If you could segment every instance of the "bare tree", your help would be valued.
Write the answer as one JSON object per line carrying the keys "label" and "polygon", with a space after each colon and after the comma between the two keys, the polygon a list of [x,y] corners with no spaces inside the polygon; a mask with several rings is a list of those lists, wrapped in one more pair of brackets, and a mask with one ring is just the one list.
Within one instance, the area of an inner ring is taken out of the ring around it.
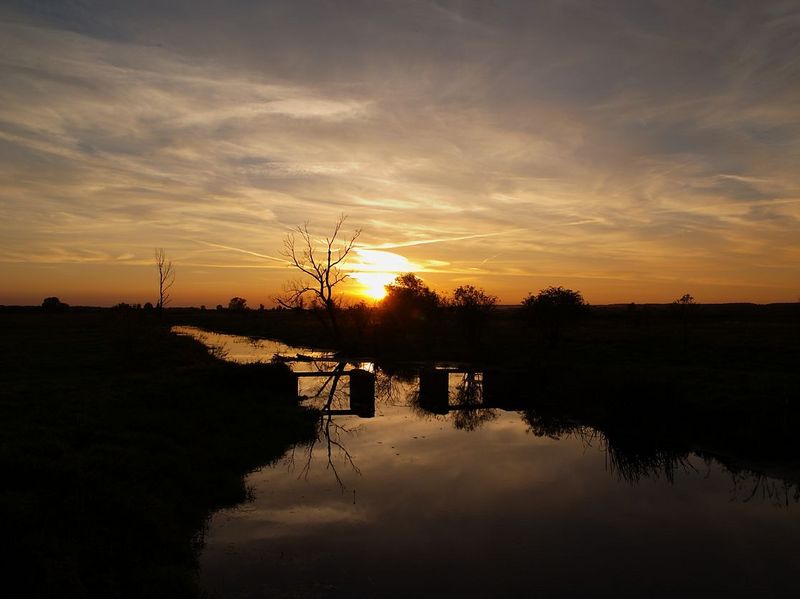
{"label": "bare tree", "polygon": [[158,310],[162,311],[165,306],[169,303],[170,299],[169,291],[175,280],[175,272],[172,262],[167,257],[163,248],[157,248],[155,251],[155,262],[158,270],[159,286],[159,295],[157,305]]}
{"label": "bare tree", "polygon": [[287,287],[285,297],[276,299],[280,305],[291,308],[303,306],[306,297],[312,297],[312,305],[323,308],[327,315],[337,344],[341,342],[337,316],[338,303],[334,293],[335,287],[349,276],[339,268],[351,252],[362,230],[358,229],[346,240],[337,240],[346,217],[342,214],[337,221],[330,236],[316,240],[309,231],[307,223],[297,227],[285,237],[282,254],[287,258],[291,266],[304,274],[300,280],[290,283]]}

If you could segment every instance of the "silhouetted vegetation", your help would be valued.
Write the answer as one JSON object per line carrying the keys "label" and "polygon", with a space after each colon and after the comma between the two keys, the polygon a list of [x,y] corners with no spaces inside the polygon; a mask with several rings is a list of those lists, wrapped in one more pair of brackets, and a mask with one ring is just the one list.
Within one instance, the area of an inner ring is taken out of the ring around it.
{"label": "silhouetted vegetation", "polygon": [[585,313],[586,303],[580,292],[558,286],[545,288],[537,294],[530,294],[522,300],[523,311],[528,319],[536,323],[546,338],[550,346],[556,347],[560,340],[562,330],[566,324],[574,320],[580,315]]}
{"label": "silhouetted vegetation", "polygon": [[63,312],[69,308],[68,304],[61,302],[58,297],[48,297],[44,299],[41,305],[42,309],[49,312]]}
{"label": "silhouetted vegetation", "polygon": [[455,313],[457,323],[466,340],[470,345],[475,346],[481,339],[488,320],[497,302],[497,298],[488,294],[481,288],[477,288],[471,285],[464,285],[455,289],[449,304]]}
{"label": "silhouetted vegetation", "polygon": [[247,300],[243,298],[237,296],[230,299],[228,305],[228,310],[233,311],[243,311],[247,309]]}
{"label": "silhouetted vegetation", "polygon": [[160,313],[171,301],[169,292],[175,281],[176,274],[171,260],[167,258],[166,254],[163,248],[157,248],[155,251],[155,262],[158,273],[158,287],[159,293],[156,306]]}
{"label": "silhouetted vegetation", "polygon": [[[464,321],[415,275],[405,275],[390,287],[386,300],[373,309],[363,305],[340,311],[342,336],[348,343],[337,348],[319,342],[327,338],[325,324],[310,310],[282,310],[250,311],[242,314],[189,311],[171,311],[173,321],[225,332],[281,339],[292,344],[343,350],[346,355],[365,357],[383,363],[418,363],[426,359],[469,363],[477,370],[491,368],[525,373],[540,394],[556,404],[573,405],[576,401],[619,418],[637,418],[644,413],[673,413],[712,428],[732,427],[751,439],[780,430],[785,435],[797,421],[800,410],[797,400],[800,378],[796,365],[800,360],[800,304],[763,305],[689,305],[691,341],[687,346],[678,313],[672,305],[587,306],[578,295],[546,293],[542,298],[556,298],[550,305],[533,295],[532,307],[495,306],[486,316],[479,344],[464,343]],[[555,313],[559,323],[558,344],[552,345],[549,316]]]}
{"label": "silhouetted vegetation", "polygon": [[302,274],[300,279],[289,284],[283,297],[276,299],[281,306],[289,308],[306,308],[306,298],[310,298],[310,308],[315,309],[322,308],[327,317],[326,324],[330,326],[333,342],[340,346],[343,342],[338,320],[339,300],[335,294],[335,289],[349,276],[340,268],[351,252],[360,233],[358,229],[344,242],[337,242],[345,216],[341,216],[334,226],[332,234],[322,240],[313,239],[307,225],[299,226],[284,239],[283,254],[292,266]]}
{"label": "silhouetted vegetation", "polygon": [[280,456],[292,442],[312,439],[315,419],[285,395],[287,371],[284,365],[239,366],[214,360],[203,346],[188,338],[170,335],[147,310],[72,310],[66,315],[20,310],[0,310],[0,361],[3,365],[3,384],[0,388],[0,467],[3,473],[0,507],[5,586],[30,597],[187,597],[198,593],[195,581],[196,551],[202,544],[202,529],[211,510],[241,502],[247,497],[242,475]]}
{"label": "silhouetted vegetation", "polygon": [[[126,306],[111,310],[71,308],[67,314],[51,314],[40,308],[0,310],[5,333],[0,346],[8,374],[0,395],[4,407],[0,464],[6,474],[7,488],[0,496],[4,519],[11,523],[3,542],[16,557],[11,567],[36,595],[172,596],[194,593],[192,569],[201,526],[209,509],[241,501],[245,495],[240,475],[279,455],[292,440],[318,435],[334,464],[356,465],[348,455],[343,433],[329,417],[310,421],[290,402],[269,401],[270,389],[286,388],[279,366],[233,366],[215,361],[197,344],[167,335],[153,311]],[[524,307],[495,306],[481,289],[466,293],[480,306],[480,342],[464,343],[464,328],[469,325],[454,301],[445,302],[414,275],[403,275],[390,290],[387,303],[371,308],[363,304],[337,311],[344,346],[329,346],[347,357],[372,359],[388,377],[408,378],[435,359],[468,364],[467,373],[451,398],[417,397],[416,410],[428,410],[470,432],[497,417],[499,409],[524,412],[533,433],[556,437],[572,434],[606,445],[609,472],[633,483],[642,477],[667,477],[687,466],[686,455],[714,456],[734,472],[761,472],[793,484],[799,410],[800,304],[711,306],[696,304],[587,307],[580,297],[565,300],[568,325],[554,347],[544,333],[532,336],[527,323],[535,328],[548,326]],[[163,317],[169,322],[320,347],[327,324],[311,310],[166,309]],[[675,326],[683,305],[690,306],[692,344],[686,345],[681,327]],[[745,494],[779,492],[768,485],[742,491]],[[390,395],[380,377],[378,394]]]}
{"label": "silhouetted vegetation", "polygon": [[413,273],[405,273],[397,277],[394,282],[386,286],[386,295],[381,301],[377,312],[380,332],[378,338],[384,351],[391,351],[396,348],[413,347],[419,350],[428,348],[435,342],[436,332],[436,317],[442,304],[442,298]]}
{"label": "silhouetted vegetation", "polygon": [[683,333],[683,337],[684,345],[687,345],[689,341],[689,336],[690,322],[695,310],[697,304],[693,296],[687,293],[682,296],[673,302],[673,305],[676,310],[681,322],[681,329]]}
{"label": "silhouetted vegetation", "polygon": [[381,310],[386,316],[413,322],[430,318],[436,309],[442,304],[442,300],[437,293],[432,290],[418,277],[413,273],[405,273],[397,277],[394,282],[386,286],[386,295],[380,305]]}

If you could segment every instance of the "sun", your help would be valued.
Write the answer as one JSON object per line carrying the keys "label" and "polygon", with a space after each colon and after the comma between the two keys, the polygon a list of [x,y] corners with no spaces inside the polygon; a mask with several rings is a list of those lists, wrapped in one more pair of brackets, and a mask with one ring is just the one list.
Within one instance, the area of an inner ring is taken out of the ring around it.
{"label": "sun", "polygon": [[348,265],[349,275],[360,285],[356,291],[359,295],[378,301],[384,298],[386,294],[385,286],[389,284],[400,274],[416,270],[413,263],[403,256],[390,252],[380,250],[354,249],[354,260]]}
{"label": "sun", "polygon": [[373,273],[355,273],[351,276],[359,282],[361,286],[359,293],[371,299],[378,301],[382,299],[386,296],[386,290],[385,286],[392,282],[398,276],[393,273],[372,272]]}

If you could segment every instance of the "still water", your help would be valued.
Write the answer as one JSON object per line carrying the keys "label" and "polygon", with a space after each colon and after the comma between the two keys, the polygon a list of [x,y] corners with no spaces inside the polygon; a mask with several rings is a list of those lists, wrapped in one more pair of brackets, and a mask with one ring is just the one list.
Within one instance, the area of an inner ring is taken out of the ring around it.
{"label": "still water", "polygon": [[[201,559],[200,580],[208,591],[230,598],[245,597],[570,596],[797,596],[800,559],[800,510],[795,487],[776,479],[745,472],[735,473],[708,455],[651,451],[645,455],[616,446],[600,431],[568,422],[553,422],[531,411],[509,411],[483,406],[480,397],[480,374],[449,373],[449,406],[434,413],[421,408],[415,375],[390,376],[368,363],[357,365],[376,374],[375,417],[363,418],[348,413],[347,384],[343,377],[331,407],[336,415],[321,418],[316,444],[296,448],[277,462],[247,477],[253,500],[234,509],[219,511],[210,522]],[[226,348],[228,357],[246,361],[271,359],[275,343],[183,329],[182,333],[205,337],[205,343]],[[314,387],[326,382],[302,379],[308,401],[320,406],[327,394],[314,398]],[[280,347],[278,353],[308,355],[309,349]],[[294,363],[295,370],[308,370],[308,363]]]}

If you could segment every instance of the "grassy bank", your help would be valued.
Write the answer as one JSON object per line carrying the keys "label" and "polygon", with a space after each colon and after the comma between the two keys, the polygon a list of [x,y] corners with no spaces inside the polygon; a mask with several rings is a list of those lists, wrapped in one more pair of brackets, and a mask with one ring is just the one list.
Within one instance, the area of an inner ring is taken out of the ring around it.
{"label": "grassy bank", "polygon": [[[526,320],[520,310],[509,308],[495,310],[476,336],[467,334],[452,313],[442,309],[432,323],[409,322],[387,329],[379,311],[342,313],[342,322],[350,350],[375,361],[387,371],[402,371],[404,363],[430,359],[474,363],[476,370],[498,369],[509,374],[496,391],[516,409],[541,408],[625,435],[640,436],[686,447],[706,447],[718,454],[771,462],[794,459],[796,430],[800,415],[800,304],[693,305],[684,310],[672,305],[597,307],[565,324],[555,347],[543,332],[543,324]],[[278,338],[293,344],[324,345],[329,340],[321,320],[308,313],[284,311],[243,312],[176,310],[169,315],[177,321],[223,332]]]}
{"label": "grassy bank", "polygon": [[[433,359],[473,363],[478,368],[507,368],[531,375],[530,385],[539,394],[557,397],[581,395],[600,403],[613,402],[624,396],[657,397],[701,409],[756,410],[782,417],[784,409],[794,410],[800,390],[800,304],[767,305],[695,305],[685,312],[672,306],[595,307],[582,317],[565,323],[556,346],[542,334],[547,323],[529,322],[518,309],[497,309],[475,335],[465,331],[453,314],[443,309],[431,322],[403,322],[387,328],[378,310],[363,313],[343,311],[340,322],[348,345],[344,352],[388,364]],[[247,311],[243,312],[176,310],[169,313],[174,322],[235,334],[277,338],[295,345],[331,346],[331,340],[322,320],[309,313],[286,311]]]}
{"label": "grassy bank", "polygon": [[278,366],[239,366],[216,361],[197,342],[169,334],[151,313],[109,311],[53,313],[0,312],[0,359],[4,373],[0,396],[0,468],[4,474],[0,503],[4,567],[12,576],[28,596],[189,597],[199,594],[195,581],[196,552],[206,518],[213,509],[237,503],[246,497],[243,475],[281,455],[290,444],[309,439],[313,432],[312,415],[300,408],[292,398],[274,393],[287,373]]}

